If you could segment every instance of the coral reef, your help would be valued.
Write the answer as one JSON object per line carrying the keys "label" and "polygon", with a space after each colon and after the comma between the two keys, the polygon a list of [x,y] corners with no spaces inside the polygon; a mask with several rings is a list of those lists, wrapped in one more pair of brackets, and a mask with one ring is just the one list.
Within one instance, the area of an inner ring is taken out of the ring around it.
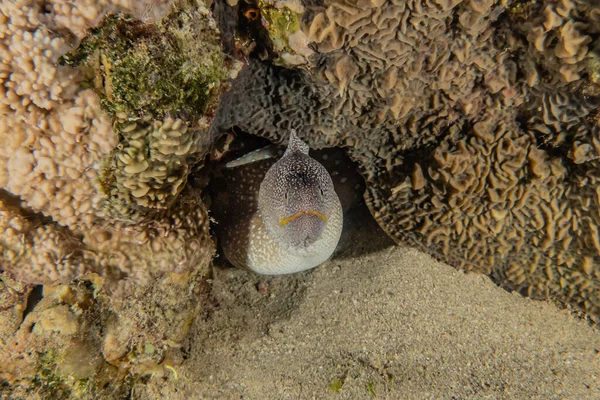
{"label": "coral reef", "polygon": [[[181,356],[177,348],[203,301],[206,274],[214,251],[202,198],[203,179],[191,172],[200,170],[218,139],[232,127],[280,143],[294,127],[313,148],[340,147],[357,163],[366,182],[366,202],[379,224],[396,240],[414,245],[457,267],[487,274],[504,286],[536,298],[552,297],[575,305],[594,318],[600,317],[600,202],[597,190],[600,176],[600,8],[595,0],[351,0],[219,1],[163,1],[17,0],[0,3],[0,270],[0,359],[0,379],[10,383],[13,397],[101,394],[106,380],[121,381],[130,374],[162,376],[172,372]],[[242,68],[225,52],[248,61],[230,87],[227,82]],[[37,285],[43,285],[43,298],[35,305]],[[242,38],[234,30],[248,24]]]}
{"label": "coral reef", "polygon": [[[218,99],[233,66],[225,65],[216,27],[204,2],[134,1],[71,2],[58,0],[46,3],[24,0],[0,3],[0,148],[0,252],[2,327],[0,331],[2,364],[0,374],[2,388],[9,381],[12,398],[37,396],[57,398],[101,394],[105,381],[114,380],[116,389],[130,373],[164,375],[174,366],[178,345],[204,301],[199,293],[215,249],[208,231],[208,214],[201,200],[201,188],[184,185],[191,170],[208,152],[213,139],[207,133]],[[43,298],[37,306],[31,299],[34,285],[43,285]],[[138,29],[136,37],[147,42],[129,42],[131,25]],[[117,41],[119,54],[106,50]],[[191,85],[198,91],[191,93],[186,88]],[[150,59],[158,63],[152,71]]]}
{"label": "coral reef", "polygon": [[[210,140],[206,133],[218,91],[213,95],[205,94],[203,105],[192,113],[183,111],[188,120],[165,115],[179,111],[180,99],[176,98],[169,109],[167,99],[144,95],[139,86],[137,97],[154,99],[137,107],[163,106],[164,120],[156,121],[138,116],[145,110],[132,108],[131,104],[121,100],[122,107],[111,107],[92,90],[84,88],[89,66],[83,56],[77,52],[68,54],[67,34],[56,34],[66,29],[78,36],[83,22],[77,11],[86,10],[86,26],[101,22],[101,14],[119,9],[136,11],[119,4],[87,6],[71,9],[55,5],[41,9],[39,4],[26,2],[3,3],[2,12],[3,93],[1,123],[0,177],[5,191],[2,198],[2,242],[3,268],[25,282],[36,283],[66,282],[87,272],[99,273],[110,283],[121,285],[125,282],[148,283],[150,275],[173,271],[181,272],[197,267],[197,261],[210,258],[210,247],[203,246],[207,239],[206,212],[200,204],[199,195],[192,190],[175,203],[192,166],[208,152]],[[206,55],[215,54],[216,28],[209,18],[196,32],[199,38],[206,34]],[[217,75],[206,74],[207,65],[216,70],[215,57],[208,57],[205,64],[193,68],[220,88],[218,79],[228,76],[229,69],[222,67]],[[172,12],[179,17],[199,18],[208,12],[204,5],[186,4],[187,9],[177,8]],[[72,59],[76,53],[79,61],[71,66],[59,64],[60,59]],[[184,62],[185,54],[179,54],[174,64],[179,68]],[[179,41],[191,39],[175,29],[170,36],[184,35]],[[139,209],[153,207],[157,209],[152,215]],[[113,70],[113,80],[125,80]],[[114,27],[114,17],[106,20],[109,27]],[[106,110],[117,112],[112,117],[104,111],[101,102]],[[85,39],[81,45],[86,49],[91,49]],[[46,13],[54,15],[51,26]],[[97,42],[93,47],[99,51],[103,46]]]}
{"label": "coral reef", "polygon": [[[8,398],[122,398],[127,396],[134,374],[160,376],[172,375],[181,361],[181,353],[178,347],[193,320],[200,311],[205,284],[200,280],[180,277],[168,277],[159,281],[155,286],[124,300],[115,300],[101,293],[102,279],[95,275],[66,284],[44,286],[43,297],[25,317],[23,313],[31,287],[16,282],[4,273],[0,278],[0,295],[4,299],[10,297],[4,309],[0,310],[0,319],[5,324],[0,331],[0,355],[3,361],[0,371],[0,381],[12,382]],[[8,393],[0,389],[2,395]]]}
{"label": "coral reef", "polygon": [[[94,93],[81,87],[82,74],[79,70],[58,64],[59,58],[72,48],[73,36],[82,37],[84,29],[98,23],[105,12],[121,10],[135,12],[135,7],[145,8],[156,2],[113,4],[104,1],[81,4],[58,1],[43,8],[39,3],[31,1],[4,2],[0,7],[0,52],[3,61],[0,67],[0,76],[3,89],[0,95],[1,128],[0,179],[3,188],[22,199],[29,207],[50,217],[59,224],[76,228],[89,228],[96,218],[102,218],[104,214],[101,204],[103,198],[97,176],[105,159],[119,142],[111,127],[111,118],[101,110],[100,101]],[[61,35],[55,32],[71,32]]]}
{"label": "coral reef", "polygon": [[119,145],[106,160],[101,180],[103,191],[107,198],[105,210],[111,216],[134,221],[155,211],[170,207],[183,187],[192,166],[202,159],[211,140],[206,134],[220,94],[227,87],[224,83],[233,69],[232,62],[226,63],[220,45],[216,23],[204,5],[191,2],[177,2],[166,16],[155,24],[145,24],[140,20],[120,14],[108,17],[84,39],[76,50],[61,57],[60,63],[80,68],[84,74],[82,85],[92,86],[101,98],[103,107],[116,118],[113,128],[119,139]]}
{"label": "coral reef", "polygon": [[122,139],[118,148],[113,152],[112,159],[106,163],[101,179],[108,201],[110,215],[116,216],[120,219],[136,220],[152,211],[169,208],[182,190],[193,165],[198,162],[210,144],[207,132],[208,128],[207,119],[203,118],[192,124],[180,119],[166,118],[162,121],[146,122],[135,118],[117,119],[115,126]]}
{"label": "coral reef", "polygon": [[397,241],[415,245],[456,267],[489,274],[504,286],[536,298],[553,297],[580,307],[593,317],[600,316],[600,258],[598,228],[597,164],[598,122],[598,50],[600,9],[593,0],[532,1],[351,1],[332,0],[306,7],[301,26],[316,52],[304,70],[275,68],[256,62],[241,74],[231,93],[226,95],[214,128],[223,130],[231,126],[280,142],[291,127],[298,129],[313,148],[342,146],[359,165],[367,183],[366,201],[377,221]]}
{"label": "coral reef", "polygon": [[[45,286],[43,298],[25,318],[22,314],[15,318],[15,327],[4,333],[0,354],[4,362],[0,374],[3,379],[19,382],[13,389],[12,396],[26,398],[37,393],[44,387],[45,396],[56,398],[64,398],[71,392],[70,385],[80,392],[86,391],[86,382],[90,376],[99,373],[103,366],[101,354],[93,349],[99,345],[99,335],[94,326],[100,318],[94,305],[95,301],[92,295],[92,288],[82,283],[53,287]],[[12,281],[5,273],[2,277],[4,291],[11,290]]]}
{"label": "coral reef", "polygon": [[107,16],[98,27],[91,31],[76,49],[60,58],[61,64],[82,68],[84,75],[84,83],[95,89],[101,97],[104,108],[113,115],[121,114],[130,117],[144,117],[150,119],[164,119],[167,114],[184,117],[191,120],[212,112],[216,105],[223,81],[228,77],[228,69],[224,67],[225,60],[220,48],[218,31],[208,9],[203,6],[198,7],[193,3],[177,2],[165,17],[154,24],[146,24],[135,18],[122,14]]}

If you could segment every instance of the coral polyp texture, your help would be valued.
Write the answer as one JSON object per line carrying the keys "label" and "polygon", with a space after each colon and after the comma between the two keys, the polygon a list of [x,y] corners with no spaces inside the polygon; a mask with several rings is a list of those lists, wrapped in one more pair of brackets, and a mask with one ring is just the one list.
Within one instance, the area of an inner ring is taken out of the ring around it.
{"label": "coral polyp texture", "polygon": [[78,48],[62,56],[59,62],[82,70],[82,84],[93,88],[100,97],[102,106],[113,116],[113,137],[118,137],[119,143],[105,160],[100,180],[102,191],[106,198],[103,209],[109,216],[133,221],[171,206],[183,188],[192,167],[202,159],[211,142],[208,130],[220,94],[227,86],[223,84],[228,78],[231,70],[226,64],[220,45],[216,23],[210,16],[210,12],[203,4],[191,2],[177,2],[165,17],[153,25],[122,14],[107,17],[82,40]]}
{"label": "coral polyp texture", "polygon": [[[210,259],[210,248],[198,249],[197,245],[207,239],[205,210],[191,192],[179,197],[190,170],[208,150],[210,142],[207,132],[222,80],[228,76],[228,69],[215,63],[224,60],[217,43],[218,31],[203,3],[180,3],[172,11],[169,5],[149,2],[142,7],[139,3],[54,3],[46,5],[24,1],[3,3],[1,9],[2,92],[1,96],[0,181],[5,192],[2,199],[3,268],[29,283],[66,282],[87,272],[97,273],[119,286],[129,280],[147,283],[152,274],[197,268],[197,261]],[[153,43],[156,65],[174,67],[156,76],[144,76],[158,86],[169,86],[164,81],[179,73],[183,79],[205,77],[201,86],[196,78],[190,85],[201,92],[193,110],[182,109],[184,83],[172,78],[182,87],[153,92],[135,69],[118,70],[113,64],[146,64],[146,70],[153,71],[139,42],[134,52],[129,46],[132,26],[143,33],[143,38]],[[165,52],[168,61],[159,57],[160,37],[171,38],[170,46],[179,46],[193,38],[199,39],[195,50],[203,49],[204,64],[185,59],[187,53]],[[107,12],[125,11],[141,18],[156,17],[161,10],[171,13],[148,27],[133,17],[116,16],[102,19]],[[174,18],[200,22],[195,32],[188,27],[169,30]],[[122,58],[108,52],[102,39],[121,43]],[[101,23],[105,24],[83,40],[85,30]],[[126,90],[135,94],[127,101],[120,97]]]}
{"label": "coral polyp texture", "polygon": [[[93,395],[99,386],[85,384],[93,374],[98,382],[114,380],[118,385],[129,372],[163,374],[172,363],[172,348],[176,348],[203,303],[197,292],[215,251],[209,234],[207,211],[201,200],[201,187],[185,186],[191,170],[208,152],[212,141],[208,131],[218,100],[232,67],[224,64],[216,23],[203,1],[59,1],[42,2],[25,0],[0,3],[0,310],[0,356],[0,380],[15,384],[14,399],[42,393],[42,397],[58,398],[67,394]],[[24,312],[28,299],[43,284],[43,301],[31,312]]]}
{"label": "coral polyp texture", "polygon": [[328,1],[305,8],[301,26],[315,52],[307,66],[283,69],[256,63],[243,72],[223,103],[231,102],[217,118],[220,128],[234,126],[279,142],[288,127],[296,127],[313,148],[342,146],[359,165],[367,183],[366,201],[378,223],[397,241],[414,245],[457,267],[490,275],[500,284],[535,298],[555,298],[576,305],[594,317],[600,316],[600,255],[598,179],[598,152],[600,143],[598,66],[600,31],[600,7],[594,0],[530,1],[457,0],[441,1]]}

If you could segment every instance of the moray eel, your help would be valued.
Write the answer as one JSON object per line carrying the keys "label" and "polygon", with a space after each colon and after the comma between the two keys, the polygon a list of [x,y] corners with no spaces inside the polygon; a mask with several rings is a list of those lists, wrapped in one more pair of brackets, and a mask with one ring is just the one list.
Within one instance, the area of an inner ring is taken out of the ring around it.
{"label": "moray eel", "polygon": [[266,275],[276,275],[293,273],[313,268],[327,260],[335,250],[341,235],[343,219],[342,206],[334,188],[331,176],[323,165],[308,155],[309,147],[292,130],[286,151],[280,159],[274,162],[275,153],[270,149],[262,149],[227,164],[222,178],[225,189],[220,191],[215,201],[217,205],[216,218],[218,222],[216,228],[224,255],[234,266]]}

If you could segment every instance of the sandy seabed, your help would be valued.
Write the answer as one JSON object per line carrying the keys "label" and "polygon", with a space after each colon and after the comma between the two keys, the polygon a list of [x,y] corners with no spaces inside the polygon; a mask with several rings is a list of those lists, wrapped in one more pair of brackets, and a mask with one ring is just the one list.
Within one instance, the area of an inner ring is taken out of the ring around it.
{"label": "sandy seabed", "polygon": [[551,303],[527,299],[499,288],[488,277],[460,272],[414,249],[394,246],[372,221],[365,210],[355,210],[346,221],[345,231],[337,253],[331,260],[313,271],[282,277],[263,277],[224,266],[214,268],[212,308],[196,320],[184,347],[186,358],[176,369],[177,379],[153,379],[134,388],[133,397],[145,399],[523,399],[600,399],[600,330]]}

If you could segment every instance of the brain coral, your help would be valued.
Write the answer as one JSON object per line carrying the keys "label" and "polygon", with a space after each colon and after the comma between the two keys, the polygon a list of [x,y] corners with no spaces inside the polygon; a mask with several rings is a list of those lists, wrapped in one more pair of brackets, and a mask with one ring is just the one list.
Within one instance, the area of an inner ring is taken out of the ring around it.
{"label": "brain coral", "polygon": [[341,146],[359,163],[367,184],[366,201],[377,221],[396,240],[416,245],[455,266],[492,275],[499,283],[533,297],[555,297],[579,306],[593,316],[600,315],[600,244],[597,195],[599,132],[598,113],[598,48],[590,48],[599,41],[600,9],[594,0],[523,2],[519,1],[469,0],[345,1],[331,0],[305,8],[302,28],[315,52],[307,66],[284,69],[255,63],[242,73],[227,96],[214,128],[221,130],[233,126],[279,142],[291,126],[304,133],[313,148]]}

